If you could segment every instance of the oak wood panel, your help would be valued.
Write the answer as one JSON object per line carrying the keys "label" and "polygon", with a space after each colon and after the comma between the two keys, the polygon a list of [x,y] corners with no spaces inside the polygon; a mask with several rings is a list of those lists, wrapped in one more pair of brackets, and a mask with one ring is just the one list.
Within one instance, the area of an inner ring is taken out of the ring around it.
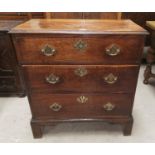
{"label": "oak wood panel", "polygon": [[[84,118],[82,119],[88,118],[86,119],[95,118],[103,118],[107,116],[111,117],[120,116],[125,116],[130,115],[131,109],[132,111],[133,94],[82,94],[57,94],[44,93],[40,94],[31,94],[30,96],[31,108],[34,118],[37,117],[38,119],[41,118],[45,118],[50,117],[50,119],[79,119]],[[111,111],[106,111],[103,107],[106,103],[111,102],[116,107]],[[57,103],[61,105],[63,107],[58,111],[53,111],[50,107],[53,103]],[[78,103],[77,98],[82,95],[88,98],[88,99],[86,103]]]}
{"label": "oak wood panel", "polygon": [[15,53],[14,48],[12,44],[11,36],[8,33],[9,30],[15,26],[23,22],[24,21],[18,20],[17,21],[11,20],[0,20],[0,96],[24,96],[25,94],[25,90],[21,76],[21,73],[18,66]]}
{"label": "oak wood panel", "polygon": [[[67,93],[92,92],[110,92],[108,93],[117,92],[134,92],[136,86],[137,78],[139,67],[137,66],[120,66],[116,65],[116,66],[88,65],[63,65],[41,66],[37,66],[33,65],[35,66],[24,66],[24,70],[26,78],[27,86],[29,87],[28,91],[33,92],[42,92],[46,91],[56,93],[61,93],[65,92]],[[59,82],[55,84],[50,84],[45,80],[50,74],[54,74],[60,78],[60,82]],[[113,84],[107,84],[104,79],[104,77],[108,76],[111,72],[113,75],[118,77],[118,80]],[[85,68],[88,72],[85,76],[81,77],[75,74],[75,70],[79,68],[80,67]]]}
{"label": "oak wood panel", "polygon": [[54,19],[52,18],[57,19],[82,19],[83,17],[83,13],[81,12],[49,12],[49,17],[47,18],[51,18]]}
{"label": "oak wood panel", "polygon": [[17,85],[16,81],[15,76],[7,76],[3,77],[5,76],[0,76],[0,96],[4,96],[1,94],[12,94],[16,91],[14,90],[17,90]]}
{"label": "oak wood panel", "polygon": [[23,83],[21,76],[21,73],[18,66],[15,54],[14,48],[12,44],[11,36],[8,33],[9,30],[16,25],[21,23],[23,21],[20,21],[0,20],[0,96],[24,96],[25,92],[24,86]]}
{"label": "oak wood panel", "polygon": [[118,19],[118,13],[116,12],[84,12],[83,14],[83,18],[86,19]]}
{"label": "oak wood panel", "polygon": [[27,20],[31,18],[44,18],[44,13],[42,12],[0,12],[0,20]]}
{"label": "oak wood panel", "polygon": [[47,13],[43,13],[45,14],[45,18],[50,18],[54,19],[52,18],[59,19],[117,19],[118,17],[118,13],[116,12],[45,12]]}
{"label": "oak wood panel", "polygon": [[0,12],[0,20],[8,19],[11,20],[25,19],[36,18],[44,18],[61,19],[117,19],[118,17],[118,13],[116,12]]}
{"label": "oak wood panel", "polygon": [[5,33],[0,33],[0,70],[2,73],[3,71],[5,75],[13,75],[13,67],[12,65],[14,61],[13,58],[12,53],[9,51],[13,49],[11,49],[11,44],[10,39],[8,34],[4,32]]}
{"label": "oak wood panel", "polygon": [[45,34],[50,33],[55,34],[53,33],[68,34],[114,34],[140,34],[144,35],[148,34],[146,30],[145,30],[141,27],[135,24],[130,20],[84,20],[72,19],[68,20],[62,19],[32,19],[30,20],[17,26],[11,30],[11,33],[47,33]]}
{"label": "oak wood panel", "polygon": [[[19,60],[21,64],[77,64],[131,64],[139,64],[141,55],[143,50],[143,43],[144,37],[136,35],[125,35],[127,36],[119,35],[104,35],[100,36],[92,35],[24,35],[26,36],[21,35],[17,35],[13,37],[17,55]],[[121,51],[117,56],[110,56],[106,54],[106,48],[113,44],[117,45]],[[53,56],[47,56],[43,55],[42,50],[47,44],[52,47],[56,50],[56,54]],[[87,47],[83,50],[79,50],[75,48],[75,44],[80,40],[85,43]]]}
{"label": "oak wood panel", "polygon": [[9,35],[4,32],[2,33],[1,31],[0,36],[0,96],[2,93],[6,93],[15,92],[13,91],[17,90],[17,85],[15,77],[14,63],[13,57],[11,51],[12,50],[11,48]]}

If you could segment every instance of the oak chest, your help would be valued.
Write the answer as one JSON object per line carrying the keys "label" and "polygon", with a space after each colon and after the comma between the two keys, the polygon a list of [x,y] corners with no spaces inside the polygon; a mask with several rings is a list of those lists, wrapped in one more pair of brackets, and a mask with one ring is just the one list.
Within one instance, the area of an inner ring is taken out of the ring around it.
{"label": "oak chest", "polygon": [[18,70],[18,66],[16,58],[15,53],[12,42],[11,37],[8,33],[9,30],[17,25],[22,23],[22,21],[10,20],[0,20],[0,96],[4,97],[5,96],[21,96],[19,97],[25,96],[25,91],[22,80],[20,75],[20,71]]}
{"label": "oak chest", "polygon": [[43,127],[47,125],[54,125],[61,122],[90,121],[102,121],[121,124],[123,128],[124,135],[130,135],[133,121],[132,115],[132,111],[139,69],[142,52],[143,51],[144,39],[147,32],[142,28],[129,20],[56,20],[48,19],[37,20],[33,19],[18,26],[11,30],[14,44],[18,60],[22,68],[27,88],[28,97],[32,113],[32,117],[31,124],[34,137],[38,138],[42,136]]}

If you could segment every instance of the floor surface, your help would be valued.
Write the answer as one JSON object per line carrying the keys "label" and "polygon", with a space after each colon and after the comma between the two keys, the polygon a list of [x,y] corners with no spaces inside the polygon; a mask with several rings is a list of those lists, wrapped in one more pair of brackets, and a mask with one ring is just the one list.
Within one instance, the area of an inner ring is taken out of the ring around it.
{"label": "floor surface", "polygon": [[[108,142],[150,142],[155,142],[155,80],[149,85],[143,85],[143,74],[145,66],[142,66],[140,72],[136,94],[135,98],[135,102],[133,110],[134,123],[132,132],[132,136],[123,136],[121,128],[119,125],[111,125],[104,123],[99,124],[97,123],[82,123],[71,124],[69,123],[57,125],[55,128],[51,129],[48,127],[46,128],[42,139],[33,139],[29,122],[31,118],[31,115],[28,103],[27,98],[0,98],[0,142],[50,142],[57,143],[61,142],[64,143],[69,142],[73,143],[78,142],[92,142],[96,143],[101,142],[101,143]],[[155,71],[155,65],[154,67],[154,73]]]}

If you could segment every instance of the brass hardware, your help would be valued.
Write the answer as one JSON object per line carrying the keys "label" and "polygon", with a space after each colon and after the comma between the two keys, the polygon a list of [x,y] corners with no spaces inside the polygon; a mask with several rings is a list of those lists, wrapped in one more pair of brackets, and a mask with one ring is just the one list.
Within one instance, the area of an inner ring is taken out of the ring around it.
{"label": "brass hardware", "polygon": [[78,67],[80,68],[75,69],[74,73],[79,76],[82,77],[88,74],[88,73],[87,69],[83,67]]}
{"label": "brass hardware", "polygon": [[115,107],[115,105],[110,102],[107,103],[103,105],[104,110],[108,111],[112,111]]}
{"label": "brass hardware", "polygon": [[53,104],[49,106],[49,108],[56,112],[61,111],[59,110],[63,107],[61,105],[57,103],[53,103]]}
{"label": "brass hardware", "polygon": [[109,84],[113,84],[117,81],[118,77],[113,75],[111,72],[109,75],[104,77],[105,82]]}
{"label": "brass hardware", "polygon": [[41,50],[42,53],[46,56],[54,56],[56,52],[55,48],[52,47],[48,45],[45,45]]}
{"label": "brass hardware", "polygon": [[105,50],[107,55],[111,56],[115,56],[119,54],[121,50],[119,46],[115,44],[114,44],[110,45],[110,46],[105,49],[107,50]]}
{"label": "brass hardware", "polygon": [[78,51],[82,51],[86,49],[87,47],[87,43],[81,40],[77,41],[74,45],[75,49],[80,50]]}
{"label": "brass hardware", "polygon": [[86,103],[88,100],[88,98],[84,96],[81,96],[77,98],[77,101],[80,103]]}
{"label": "brass hardware", "polygon": [[50,75],[46,77],[46,81],[51,84],[55,84],[59,82],[60,80],[61,79],[57,76],[53,74],[50,74]]}

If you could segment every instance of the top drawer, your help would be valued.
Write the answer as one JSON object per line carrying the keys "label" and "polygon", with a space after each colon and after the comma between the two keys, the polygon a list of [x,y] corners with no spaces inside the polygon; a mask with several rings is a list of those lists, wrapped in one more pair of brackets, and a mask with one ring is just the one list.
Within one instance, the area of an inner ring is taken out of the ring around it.
{"label": "top drawer", "polygon": [[143,36],[133,35],[54,35],[36,34],[28,35],[17,35],[13,36],[16,50],[19,61],[22,64],[135,64],[139,63],[141,56],[143,46],[144,38]]}

